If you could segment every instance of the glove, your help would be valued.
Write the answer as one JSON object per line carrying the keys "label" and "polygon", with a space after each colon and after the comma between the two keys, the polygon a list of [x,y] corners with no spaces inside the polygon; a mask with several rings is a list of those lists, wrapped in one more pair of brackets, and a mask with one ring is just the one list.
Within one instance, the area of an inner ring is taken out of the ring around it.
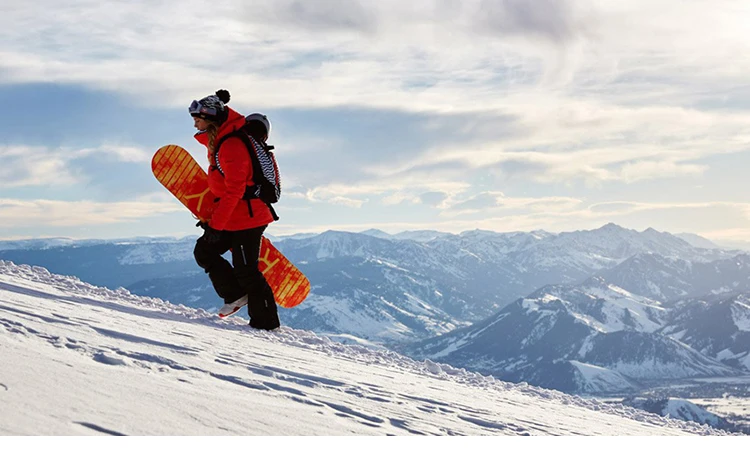
{"label": "glove", "polygon": [[222,232],[211,227],[207,221],[200,221],[195,225],[204,229],[204,233],[202,237],[207,243],[212,244],[218,242],[221,238],[221,234]]}

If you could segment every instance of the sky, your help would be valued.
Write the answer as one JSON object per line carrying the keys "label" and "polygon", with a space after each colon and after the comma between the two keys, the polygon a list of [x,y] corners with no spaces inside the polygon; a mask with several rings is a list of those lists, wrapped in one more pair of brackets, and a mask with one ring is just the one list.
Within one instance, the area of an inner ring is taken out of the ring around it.
{"label": "sky", "polygon": [[696,233],[727,245],[750,239],[750,204],[745,183],[750,137],[750,4],[744,1],[658,1],[514,0],[316,1],[80,1],[41,1],[4,4],[0,25],[0,211],[0,239],[39,237],[105,238],[197,235],[193,219],[151,176],[150,157],[165,144],[183,145],[205,166],[206,150],[191,137],[195,133],[187,106],[223,87],[233,95],[229,105],[243,114],[262,112],[269,116],[282,178],[282,198],[276,207],[281,219],[268,230],[275,235],[335,230],[360,231],[375,228],[388,232],[425,229],[453,232],[480,229],[500,232],[542,230],[557,232],[596,228],[610,222],[632,229]]}
{"label": "sky", "polygon": [[[696,436],[728,435],[722,431],[621,406],[531,386],[525,383],[514,384],[431,361],[416,361],[389,351],[333,342],[327,337],[285,326],[274,332],[254,330],[237,316],[222,320],[205,311],[86,284],[73,277],[49,274],[46,270],[0,261],[0,361],[2,365],[0,435],[7,436],[389,436],[690,436],[668,442],[670,450],[704,453],[738,449],[737,439],[702,439]],[[279,446],[256,440],[230,442],[257,450],[256,442],[280,454],[353,454],[339,450],[357,445],[349,440],[318,442],[290,452],[290,447],[304,442],[286,439]],[[487,442],[419,439],[406,442],[396,439],[391,454],[403,452],[405,443],[416,452],[435,449],[437,454],[460,454],[473,444],[480,453]],[[87,442],[65,440],[55,448],[56,453],[80,455]],[[601,449],[605,441],[566,441],[571,450]],[[621,442],[648,451],[654,440]],[[149,455],[155,445],[181,443],[152,440],[146,442]],[[190,447],[188,454],[205,454],[217,449]],[[541,441],[524,442],[520,452]],[[35,441],[16,443],[27,450]],[[4,438],[4,448],[15,443]],[[368,446],[383,442],[368,440]]]}

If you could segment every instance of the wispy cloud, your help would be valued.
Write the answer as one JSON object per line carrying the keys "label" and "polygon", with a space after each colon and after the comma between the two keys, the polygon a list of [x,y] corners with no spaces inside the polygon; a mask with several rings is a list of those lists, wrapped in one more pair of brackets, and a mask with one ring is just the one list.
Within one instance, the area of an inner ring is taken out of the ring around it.
{"label": "wispy cloud", "polygon": [[626,107],[588,111],[578,104],[572,103],[556,113],[543,105],[529,118],[517,122],[525,125],[516,131],[498,127],[503,131],[499,136],[488,133],[471,138],[445,141],[417,155],[405,157],[397,163],[390,163],[371,167],[372,172],[378,175],[398,175],[441,170],[459,175],[475,170],[493,169],[507,175],[518,175],[540,182],[566,182],[580,180],[592,183],[607,181],[637,182],[641,180],[700,175],[708,168],[698,161],[712,156],[743,152],[750,148],[750,137],[747,132],[750,116],[744,113],[706,112],[681,108],[663,108]]}
{"label": "wispy cloud", "polygon": [[125,163],[150,163],[151,155],[139,147],[105,144],[99,147],[78,149],[38,147],[19,145],[0,146],[0,159],[4,163],[0,171],[0,188],[35,186],[43,186],[49,188],[74,185],[85,183],[89,176],[78,173],[70,164],[77,160],[94,157],[101,159],[110,159]]}
{"label": "wispy cloud", "polygon": [[77,158],[95,156],[110,158],[123,163],[149,163],[152,157],[151,153],[140,147],[129,146],[114,144],[104,144],[96,148],[88,148],[80,150],[71,155]]}
{"label": "wispy cloud", "polygon": [[726,208],[734,210],[741,214],[748,220],[750,220],[750,203],[744,203],[725,201],[689,202],[661,202],[657,203],[651,202],[623,201],[607,201],[609,202],[596,203],[589,206],[586,211],[590,216],[605,217],[612,215],[622,216],[638,212],[672,209],[685,209],[683,210],[714,208]]}
{"label": "wispy cloud", "polygon": [[[6,48],[0,57],[0,68],[6,84],[39,81],[79,84],[126,93],[134,103],[183,105],[189,100],[221,86],[232,88],[235,103],[273,107],[324,107],[351,106],[419,112],[506,115],[528,134],[505,144],[515,150],[569,151],[573,143],[607,140],[613,150],[622,149],[634,141],[676,149],[691,138],[711,135],[715,145],[732,140],[736,130],[719,126],[747,124],[747,117],[733,111],[707,115],[694,107],[710,101],[719,86],[727,97],[740,92],[750,95],[744,76],[750,69],[750,44],[745,40],[742,2],[720,1],[707,8],[676,1],[627,3],[622,5],[564,1],[527,2],[519,0],[470,1],[370,2],[327,1],[311,3],[288,0],[273,2],[226,2],[198,21],[192,14],[204,5],[199,2],[149,4],[154,13],[142,17],[139,2],[108,5],[107,9],[87,2],[45,8],[44,3],[14,8],[1,21]],[[56,40],[29,40],[30,34],[41,30]],[[563,83],[548,84],[550,71],[560,73]],[[649,10],[656,17],[670,16],[670,21],[648,20]],[[80,16],[90,18],[87,27],[80,27]]]}
{"label": "wispy cloud", "polygon": [[550,197],[530,198],[508,197],[501,192],[483,192],[467,199],[445,200],[441,206],[448,213],[453,216],[458,216],[473,213],[477,213],[486,214],[490,211],[507,210],[517,210],[521,209],[533,212],[550,212],[565,213],[577,208],[583,203],[579,199],[564,197]]}
{"label": "wispy cloud", "polygon": [[79,177],[70,172],[66,167],[66,159],[61,153],[50,153],[45,147],[11,146],[0,146],[0,159],[4,163],[0,170],[0,187],[10,187],[70,185],[79,182]]}
{"label": "wispy cloud", "polygon": [[[344,104],[426,111],[469,111],[506,109],[504,98],[510,91],[541,95],[610,94],[609,99],[628,93],[643,100],[645,93],[675,99],[677,95],[700,99],[700,87],[723,79],[725,89],[742,84],[750,61],[744,36],[743,3],[735,1],[717,1],[709,8],[672,1],[601,5],[594,2],[548,1],[530,3],[519,0],[470,1],[368,2],[328,1],[312,3],[284,0],[276,2],[224,2],[199,19],[194,16],[206,4],[195,1],[152,3],[146,16],[140,2],[99,5],[85,1],[67,5],[41,2],[13,8],[2,16],[3,42],[7,44],[1,67],[7,82],[46,80],[83,83],[179,104],[219,82],[236,89],[238,101],[275,106],[335,106]],[[543,86],[551,69],[560,72],[565,85]],[[710,64],[724,62],[732,54],[732,67]],[[671,17],[669,21],[648,20],[652,17]],[[87,17],[87,27],[80,27],[80,17]],[[30,35],[47,38],[30,40]]]}
{"label": "wispy cloud", "polygon": [[[378,19],[372,10],[367,7],[365,2],[354,0],[325,0],[312,3],[299,0],[273,2],[273,6],[268,11],[283,22],[287,22],[310,31],[329,33],[339,31],[372,32],[377,28]],[[250,21],[259,10],[257,2],[251,2],[245,10]]]}
{"label": "wispy cloud", "polygon": [[475,22],[489,31],[500,36],[514,35],[524,37],[540,38],[556,44],[564,43],[574,38],[586,29],[586,23],[577,15],[576,2],[565,0],[540,0],[533,2],[521,0],[482,0],[472,15]]}
{"label": "wispy cloud", "polygon": [[123,222],[137,220],[156,215],[174,212],[184,212],[184,208],[179,203],[170,201],[135,201],[113,202],[79,201],[0,199],[0,228],[18,228],[43,226],[60,227],[87,227],[101,225],[108,225]]}

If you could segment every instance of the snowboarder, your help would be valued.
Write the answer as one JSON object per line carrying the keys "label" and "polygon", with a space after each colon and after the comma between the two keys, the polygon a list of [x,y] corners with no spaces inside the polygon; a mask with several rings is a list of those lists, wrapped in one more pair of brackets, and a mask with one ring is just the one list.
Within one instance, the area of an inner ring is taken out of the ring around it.
{"label": "snowboarder", "polygon": [[[246,189],[253,186],[253,171],[250,154],[242,140],[235,136],[221,139],[245,126],[246,120],[243,116],[226,105],[230,99],[229,91],[223,89],[202,99],[193,101],[189,108],[197,133],[194,137],[207,148],[209,164],[208,177],[209,188],[217,196],[216,205],[210,220],[201,224],[204,234],[197,240],[194,252],[196,261],[207,273],[217,293],[225,302],[218,314],[222,319],[248,305],[249,324],[254,328],[270,330],[278,328],[280,324],[273,292],[258,267],[262,234],[274,218],[268,205],[258,199],[251,199],[246,196]],[[231,249],[232,264],[221,256]]]}

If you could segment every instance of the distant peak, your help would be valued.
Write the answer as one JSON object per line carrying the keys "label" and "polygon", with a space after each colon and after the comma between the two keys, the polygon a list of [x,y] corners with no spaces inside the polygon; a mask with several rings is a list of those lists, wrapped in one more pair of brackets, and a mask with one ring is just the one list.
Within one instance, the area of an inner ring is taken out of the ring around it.
{"label": "distant peak", "polygon": [[335,230],[326,230],[319,235],[319,237],[326,238],[333,237],[350,236],[354,236],[357,234],[351,232]]}
{"label": "distant peak", "polygon": [[377,229],[369,229],[358,233],[361,234],[379,238],[388,239],[394,237],[390,234],[384,231]]}
{"label": "distant peak", "polygon": [[460,236],[473,235],[491,235],[498,234],[497,232],[479,229],[473,229],[475,230],[470,230],[464,231],[460,233]]}

